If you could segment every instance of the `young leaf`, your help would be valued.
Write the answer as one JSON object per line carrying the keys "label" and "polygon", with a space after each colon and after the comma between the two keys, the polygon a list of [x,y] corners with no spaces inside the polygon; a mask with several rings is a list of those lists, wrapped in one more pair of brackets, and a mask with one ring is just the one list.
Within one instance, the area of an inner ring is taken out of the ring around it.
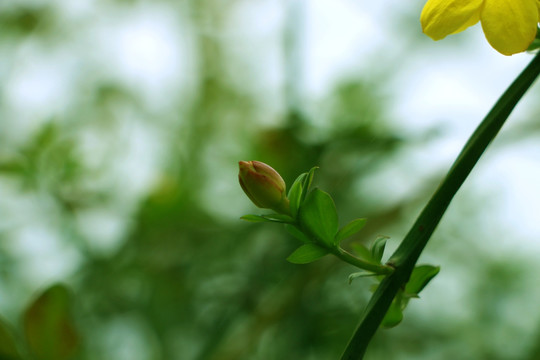
{"label": "young leaf", "polygon": [[353,220],[339,230],[335,237],[334,243],[337,245],[343,240],[353,235],[359,231],[365,226],[367,219],[363,218]]}
{"label": "young leaf", "polygon": [[78,349],[79,343],[79,337],[70,315],[71,297],[67,288],[59,283],[49,288],[30,305],[25,312],[24,317],[24,329],[29,347],[34,359],[39,360],[66,360],[72,358]]}
{"label": "young leaf", "polygon": [[329,194],[317,188],[315,188],[307,197],[299,209],[299,220],[302,228],[306,230],[318,240],[324,244],[329,246],[333,246],[335,236],[338,229],[338,217],[334,202]]}
{"label": "young leaf", "polygon": [[368,249],[363,245],[359,243],[354,243],[350,245],[355,255],[365,261],[375,264],[379,264],[380,262],[375,259],[372,255],[371,251]]}
{"label": "young leaf", "polygon": [[9,327],[1,318],[0,321],[0,359],[5,360],[21,360],[22,358],[17,348],[15,340]]}
{"label": "young leaf", "polygon": [[306,264],[314,261],[328,254],[329,252],[328,250],[314,244],[305,244],[295,250],[287,259],[289,262],[297,264]]}
{"label": "young leaf", "polygon": [[309,173],[304,173],[297,177],[297,178],[294,182],[289,191],[288,196],[290,202],[289,204],[291,213],[294,219],[296,217],[300,203],[302,198],[303,190],[303,185]]}
{"label": "young leaf", "polygon": [[293,221],[293,219],[288,215],[273,213],[274,214],[260,215],[264,218],[270,221],[282,223],[292,223]]}
{"label": "young leaf", "polygon": [[307,244],[308,243],[312,243],[312,241],[302,232],[295,226],[287,224],[286,223],[285,227],[288,232],[296,238],[302,242]]}
{"label": "young leaf", "polygon": [[374,276],[378,275],[374,273],[369,271],[359,271],[361,272],[357,272],[350,274],[348,278],[349,284],[351,284],[353,280],[359,277],[367,277]]}
{"label": "young leaf", "polygon": [[317,167],[312,167],[307,174],[306,178],[303,181],[303,188],[300,200],[299,206],[303,203],[307,195],[312,182],[314,175],[314,171],[319,168]]}
{"label": "young leaf", "polygon": [[391,328],[396,326],[402,321],[403,317],[403,312],[402,295],[400,291],[398,293],[392,302],[388,310],[381,323],[381,327],[387,328]]}
{"label": "young leaf", "polygon": [[415,267],[412,273],[408,282],[405,287],[405,291],[407,295],[418,295],[421,291],[440,271],[440,267],[429,265],[421,265]]}
{"label": "young leaf", "polygon": [[388,237],[384,236],[379,236],[374,242],[371,248],[371,251],[372,257],[380,263],[381,262]]}
{"label": "young leaf", "polygon": [[251,222],[270,222],[273,220],[270,220],[262,216],[258,215],[249,214],[241,217],[240,218],[240,219]]}
{"label": "young leaf", "polygon": [[276,214],[260,215],[248,214],[250,215],[245,215],[240,218],[240,219],[251,222],[272,222],[285,223],[289,223],[293,222],[293,220],[290,216],[282,214]]}

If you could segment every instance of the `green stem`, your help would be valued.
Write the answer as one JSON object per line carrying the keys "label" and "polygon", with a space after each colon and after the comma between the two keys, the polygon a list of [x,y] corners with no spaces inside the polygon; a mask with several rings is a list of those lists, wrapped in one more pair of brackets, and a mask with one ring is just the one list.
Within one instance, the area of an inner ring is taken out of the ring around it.
{"label": "green stem", "polygon": [[394,269],[390,266],[386,265],[379,265],[367,262],[354,256],[348,252],[339,247],[331,249],[331,253],[343,261],[348,263],[359,268],[378,274],[382,275],[386,275],[392,273]]}
{"label": "green stem", "polygon": [[300,233],[305,237],[305,241],[311,242],[328,250],[329,252],[343,261],[361,269],[365,270],[381,275],[385,275],[389,274],[393,272],[393,267],[389,265],[375,264],[365,261],[351,254],[338,246],[330,246],[316,239],[316,238],[309,234],[309,232],[304,230],[298,221],[287,223],[292,226]]}
{"label": "green stem", "polygon": [[398,248],[389,260],[389,264],[395,267],[395,271],[383,279],[364,311],[358,326],[342,356],[342,360],[362,359],[369,343],[379,326],[398,291],[408,280],[413,269],[420,255],[454,196],[469,174],[489,144],[495,137],[513,109],[540,73],[540,52],[509,87],[486,116],[469,139],[444,180],[434,194]]}

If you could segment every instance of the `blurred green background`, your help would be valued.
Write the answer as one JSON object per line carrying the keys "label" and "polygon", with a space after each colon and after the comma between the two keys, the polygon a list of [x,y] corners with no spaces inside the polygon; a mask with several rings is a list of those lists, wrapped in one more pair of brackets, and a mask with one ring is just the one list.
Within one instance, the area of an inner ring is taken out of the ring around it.
{"label": "blurred green background", "polygon": [[[281,227],[239,221],[241,214],[262,212],[249,203],[237,183],[237,161],[258,159],[274,166],[290,185],[297,175],[319,165],[314,182],[334,197],[343,224],[356,217],[368,217],[368,225],[355,239],[368,243],[380,235],[391,236],[387,256],[398,244],[477,123],[529,59],[527,53],[506,59],[488,47],[478,27],[436,44],[421,34],[418,18],[423,2],[369,4],[359,1],[223,1],[215,0],[183,1],[91,0],[0,2],[0,313],[16,334],[22,334],[22,314],[39,292],[59,281],[67,284],[73,295],[73,316],[82,341],[75,359],[156,360],[338,359],[370,296],[371,279],[360,279],[349,285],[346,277],[356,269],[329,257],[303,267],[284,260],[299,244]],[[420,261],[442,266],[441,272],[405,312],[404,322],[395,329],[378,332],[365,359],[540,359],[539,255],[540,229],[538,221],[540,170],[538,89],[533,89],[455,200]]]}

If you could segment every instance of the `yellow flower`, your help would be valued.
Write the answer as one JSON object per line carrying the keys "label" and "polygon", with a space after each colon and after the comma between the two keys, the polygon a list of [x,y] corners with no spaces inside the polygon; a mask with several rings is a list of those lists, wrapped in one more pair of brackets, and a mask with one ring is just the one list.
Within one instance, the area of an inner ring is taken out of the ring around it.
{"label": "yellow flower", "polygon": [[460,32],[480,21],[486,38],[492,47],[504,55],[510,55],[525,51],[534,39],[536,35],[540,9],[540,0],[428,0],[423,9],[420,19],[424,33],[434,40],[439,40],[451,34]]}

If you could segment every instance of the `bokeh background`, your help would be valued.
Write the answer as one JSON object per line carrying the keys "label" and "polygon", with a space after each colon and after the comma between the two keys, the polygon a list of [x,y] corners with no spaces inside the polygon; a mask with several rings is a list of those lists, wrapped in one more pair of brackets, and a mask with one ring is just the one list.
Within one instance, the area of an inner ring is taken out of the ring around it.
{"label": "bokeh background", "polygon": [[[329,256],[303,267],[284,260],[299,245],[282,227],[239,221],[241,214],[260,213],[243,194],[237,182],[237,160],[262,160],[280,171],[289,185],[298,174],[319,165],[314,183],[333,195],[343,224],[356,217],[368,217],[368,226],[354,239],[368,244],[379,235],[390,236],[386,257],[395,249],[476,125],[532,55],[501,56],[488,46],[478,26],[437,43],[422,34],[418,19],[424,1],[294,0],[182,0],[86,0],[68,1],[21,0],[0,2],[0,315],[19,333],[22,313],[36,294],[57,281],[68,285],[74,296],[73,314],[83,342],[75,359],[153,360],[338,359],[369,298],[370,279],[360,279],[348,285],[347,276],[356,269]],[[539,86],[529,92],[455,199],[419,262],[441,265],[441,272],[407,309],[403,323],[393,330],[379,330],[365,359],[540,359],[540,205]]]}

